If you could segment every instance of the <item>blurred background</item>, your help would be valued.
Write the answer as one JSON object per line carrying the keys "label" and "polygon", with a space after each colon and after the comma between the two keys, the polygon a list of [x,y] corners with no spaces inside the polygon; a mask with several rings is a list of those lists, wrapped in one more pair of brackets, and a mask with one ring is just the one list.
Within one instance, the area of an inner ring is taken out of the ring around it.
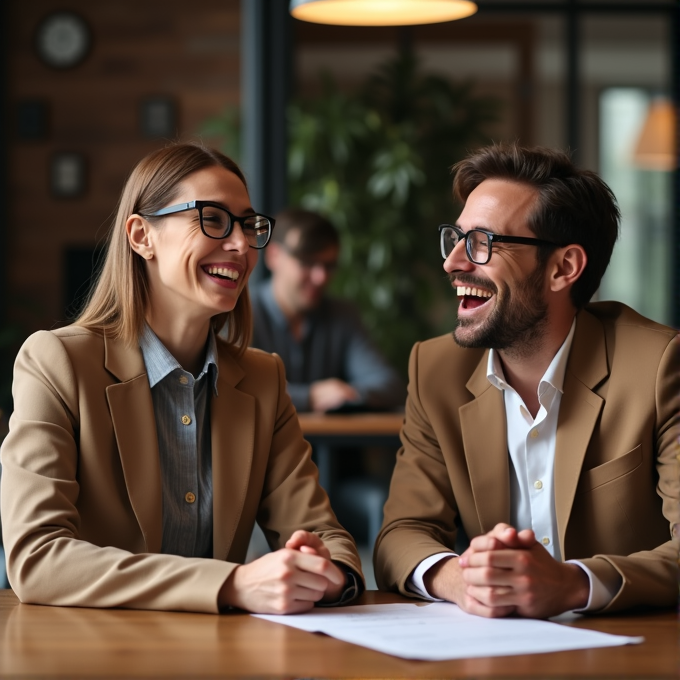
{"label": "blurred background", "polygon": [[411,27],[341,27],[307,23],[291,18],[286,0],[115,0],[8,0],[3,4],[4,106],[0,233],[0,407],[10,411],[11,363],[19,343],[32,331],[64,324],[78,310],[127,173],[144,154],[173,140],[200,139],[237,157],[247,171],[254,208],[269,214],[292,203],[328,214],[342,232],[344,248],[334,290],[357,301],[378,344],[403,374],[412,342],[453,328],[451,297],[438,254],[436,225],[456,218],[458,209],[450,197],[450,166],[477,145],[504,140],[570,148],[578,163],[601,173],[617,195],[623,212],[622,236],[598,297],[619,299],[660,322],[680,326],[680,241],[676,142],[678,86],[678,4],[673,0],[590,0],[479,1],[477,14],[458,21]]}
{"label": "blurred background", "polygon": [[680,98],[680,5],[674,0],[480,0],[474,16],[444,23],[401,27],[347,27],[306,23],[290,17],[288,0],[7,0],[2,4],[3,58],[0,245],[0,441],[11,409],[11,369],[18,346],[32,332],[69,323],[84,299],[125,179],[136,162],[149,152],[174,140],[199,140],[219,147],[243,164],[255,210],[272,215],[287,205],[301,206],[327,215],[342,233],[343,250],[333,292],[356,301],[379,348],[405,377],[409,349],[414,342],[453,329],[455,311],[439,253],[436,225],[456,219],[460,207],[452,202],[450,167],[472,149],[495,140],[568,148],[578,164],[599,172],[617,194],[623,214],[621,237],[597,297],[622,300],[656,321],[680,327],[680,191],[677,146],[677,105]]}

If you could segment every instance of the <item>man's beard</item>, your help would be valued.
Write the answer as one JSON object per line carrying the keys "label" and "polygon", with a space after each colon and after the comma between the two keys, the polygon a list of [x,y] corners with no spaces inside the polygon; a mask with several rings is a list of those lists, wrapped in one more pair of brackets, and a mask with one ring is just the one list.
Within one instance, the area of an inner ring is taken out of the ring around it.
{"label": "man's beard", "polygon": [[[453,336],[458,345],[467,348],[492,348],[498,350],[505,350],[517,356],[526,356],[532,354],[539,346],[547,325],[547,306],[543,292],[545,266],[538,265],[533,273],[517,284],[512,292],[507,285],[503,284],[501,290],[496,289],[496,306],[473,334],[463,334],[458,331],[472,327],[476,322],[470,319],[459,318]],[[459,274],[457,278],[462,284],[474,285]],[[473,283],[494,289],[488,284],[478,280]]]}

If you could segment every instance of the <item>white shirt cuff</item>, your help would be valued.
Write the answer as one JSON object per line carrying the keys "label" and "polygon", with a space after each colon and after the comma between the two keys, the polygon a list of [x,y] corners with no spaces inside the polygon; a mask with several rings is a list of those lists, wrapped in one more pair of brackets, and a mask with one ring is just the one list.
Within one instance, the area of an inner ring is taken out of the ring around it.
{"label": "white shirt cuff", "polygon": [[456,557],[457,553],[441,552],[430,556],[422,561],[413,571],[406,584],[408,589],[417,594],[434,601],[443,601],[443,600],[435,598],[428,593],[424,584],[424,577],[426,573],[430,568],[443,559],[449,557]]}
{"label": "white shirt cuff", "polygon": [[589,612],[598,610],[603,608],[611,602],[618,591],[620,586],[620,583],[608,583],[603,581],[581,562],[577,560],[568,560],[567,563],[575,564],[585,571],[589,579],[590,585],[590,592],[588,601],[585,607],[573,611],[577,612]]}

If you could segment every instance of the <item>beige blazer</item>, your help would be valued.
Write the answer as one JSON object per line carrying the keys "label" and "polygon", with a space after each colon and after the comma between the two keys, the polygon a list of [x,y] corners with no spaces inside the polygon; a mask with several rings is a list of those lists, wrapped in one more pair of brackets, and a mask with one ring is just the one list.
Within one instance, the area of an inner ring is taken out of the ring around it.
{"label": "beige blazer", "polygon": [[[555,445],[555,510],[563,559],[579,559],[602,578],[621,576],[622,586],[606,610],[612,611],[639,605],[671,606],[678,603],[678,547],[670,539],[669,528],[680,521],[680,478],[676,454],[680,453],[680,339],[675,330],[653,323],[618,303],[591,304],[578,316],[564,381]],[[402,441],[374,557],[378,586],[414,596],[404,585],[415,567],[428,556],[453,549],[459,524],[470,538],[491,530],[497,523],[510,520],[510,489],[505,410],[502,393],[488,382],[486,375],[488,350],[461,349],[449,335],[416,345],[410,359],[410,382]]]}
{"label": "beige blazer", "polygon": [[330,549],[333,558],[362,573],[353,539],[339,526],[322,487],[287,392],[283,364],[277,356],[250,349],[239,359],[218,339],[219,371],[217,393],[210,401],[213,488],[213,560],[161,554],[162,508],[160,463],[152,399],[141,351],[74,325],[57,331],[36,333],[27,340],[17,356],[13,388],[14,410],[2,449],[3,474],[0,495],[9,581],[22,602],[77,606],[116,607],[217,612],[217,593],[233,569],[244,561],[253,525],[257,520],[273,548],[280,548],[297,528],[316,532]]}

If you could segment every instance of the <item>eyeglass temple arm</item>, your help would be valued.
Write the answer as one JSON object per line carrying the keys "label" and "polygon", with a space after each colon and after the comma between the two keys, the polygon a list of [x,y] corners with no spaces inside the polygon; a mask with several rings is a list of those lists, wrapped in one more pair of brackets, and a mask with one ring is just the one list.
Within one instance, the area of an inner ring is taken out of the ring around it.
{"label": "eyeglass temple arm", "polygon": [[558,247],[556,243],[540,239],[530,237],[508,236],[489,233],[488,234],[493,242],[501,242],[523,244],[548,245]]}
{"label": "eyeglass temple arm", "polygon": [[153,213],[152,216],[161,216],[176,213],[195,208],[196,206],[196,201],[191,201],[186,203],[178,204],[161,209]]}

